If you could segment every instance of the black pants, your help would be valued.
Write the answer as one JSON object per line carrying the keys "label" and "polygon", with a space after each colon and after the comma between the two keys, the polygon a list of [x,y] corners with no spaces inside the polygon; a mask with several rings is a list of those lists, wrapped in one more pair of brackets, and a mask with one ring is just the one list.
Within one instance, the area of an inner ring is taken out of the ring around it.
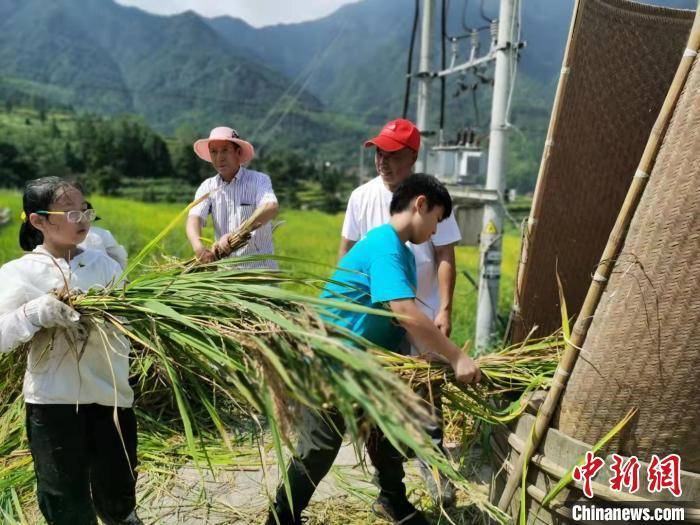
{"label": "black pants", "polygon": [[[444,452],[444,437],[442,403],[442,381],[434,381],[429,384],[422,384],[415,388],[416,394],[427,402],[426,407],[433,418],[431,422],[425,425],[424,429],[436,447]],[[400,343],[397,353],[407,356],[412,356],[411,344],[407,336]],[[409,456],[414,457],[411,451]]]}
{"label": "black pants", "polygon": [[127,517],[135,507],[136,463],[136,420],[132,409],[118,409],[118,417],[124,444],[120,438],[113,419],[113,408],[99,405],[80,405],[76,413],[76,405],[48,405],[26,404],[27,433],[37,480],[37,494],[40,510],[49,525],[97,525],[97,515],[107,525],[116,524]]}
{"label": "black pants", "polygon": [[428,410],[432,417],[432,421],[424,426],[424,430],[429,436],[436,447],[444,452],[443,406],[442,401],[442,382],[431,382],[433,383],[418,386],[415,390],[417,395],[426,401]]}
{"label": "black pants", "polygon": [[[301,513],[308,504],[317,486],[330,469],[339,451],[345,429],[344,421],[338,412],[334,411],[325,412],[322,417],[315,413],[307,410],[304,414],[303,424],[310,438],[300,440],[294,457],[290,463],[287,472],[292,495],[293,507],[290,507],[283,484],[278,489],[274,505],[278,517],[282,525],[298,523]],[[369,457],[376,470],[375,483],[380,487],[380,495],[390,499],[397,498],[405,498],[406,488],[404,484],[403,456],[375,426],[370,432],[366,446]]]}

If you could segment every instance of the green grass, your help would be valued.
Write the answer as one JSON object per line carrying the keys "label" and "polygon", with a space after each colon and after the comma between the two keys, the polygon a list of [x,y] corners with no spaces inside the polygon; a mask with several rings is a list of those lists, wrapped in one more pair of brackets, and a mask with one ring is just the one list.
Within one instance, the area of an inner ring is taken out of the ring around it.
{"label": "green grass", "polygon": [[[276,252],[282,255],[330,265],[335,265],[340,236],[343,214],[331,215],[316,211],[287,210],[281,214],[280,220],[285,222],[275,231]],[[91,196],[90,200],[102,218],[98,225],[111,231],[127,249],[130,254],[134,254],[159,232],[182,208],[180,204],[146,203],[118,198]],[[459,344],[473,338],[477,292],[462,272],[466,270],[474,277],[478,276],[478,249],[474,247],[457,247],[457,279],[453,317],[453,340]],[[22,255],[17,239],[21,206],[21,194],[16,191],[0,190],[0,208],[10,207],[13,219],[7,226],[0,226],[0,264]],[[500,309],[502,314],[507,313],[511,301],[519,251],[519,236],[513,228],[505,235],[500,298]],[[184,227],[175,231],[163,241],[162,253],[179,257],[190,256],[190,248],[185,236]],[[296,269],[323,275],[331,274],[332,269],[309,263],[291,263]]]}

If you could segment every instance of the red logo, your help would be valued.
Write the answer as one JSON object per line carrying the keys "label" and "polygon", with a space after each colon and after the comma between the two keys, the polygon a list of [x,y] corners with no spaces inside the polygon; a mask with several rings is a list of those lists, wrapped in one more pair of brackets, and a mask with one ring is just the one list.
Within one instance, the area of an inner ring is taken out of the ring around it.
{"label": "red logo", "polygon": [[647,469],[648,487],[649,492],[653,493],[668,489],[670,493],[676,497],[680,497],[682,493],[680,480],[681,462],[680,456],[676,454],[671,454],[661,459],[654,453]]}
{"label": "red logo", "polygon": [[[676,454],[670,454],[662,459],[654,454],[646,470],[649,493],[659,493],[667,489],[674,497],[680,497],[682,493],[680,474],[681,470],[681,457]],[[618,492],[636,493],[640,487],[640,478],[641,464],[636,455],[626,458],[617,454],[611,454],[612,462],[610,468],[612,475],[609,480],[610,490]],[[583,464],[574,468],[572,475],[573,479],[583,484],[583,492],[587,498],[593,498],[592,481],[595,476],[605,464],[604,459],[596,457],[592,452],[588,451]]]}
{"label": "red logo", "polygon": [[638,491],[640,482],[640,464],[636,455],[626,459],[617,454],[612,454],[613,463],[610,467],[613,473],[609,481],[610,488],[614,491],[621,492],[623,487],[627,487],[629,493],[634,493]]}
{"label": "red logo", "polygon": [[573,471],[573,479],[577,481],[582,482],[584,495],[589,498],[593,498],[593,492],[591,487],[592,479],[605,464],[604,460],[595,456],[592,452],[588,451],[586,454],[584,464],[580,466],[576,466]]}

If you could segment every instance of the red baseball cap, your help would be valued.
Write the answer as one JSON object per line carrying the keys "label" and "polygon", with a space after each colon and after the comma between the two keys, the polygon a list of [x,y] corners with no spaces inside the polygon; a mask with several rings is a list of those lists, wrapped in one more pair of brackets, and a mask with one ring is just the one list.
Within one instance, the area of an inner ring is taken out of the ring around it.
{"label": "red baseball cap", "polygon": [[375,146],[385,151],[393,152],[407,147],[417,152],[420,148],[421,139],[419,130],[411,121],[404,119],[397,119],[389,122],[383,127],[379,135],[365,142],[365,147]]}

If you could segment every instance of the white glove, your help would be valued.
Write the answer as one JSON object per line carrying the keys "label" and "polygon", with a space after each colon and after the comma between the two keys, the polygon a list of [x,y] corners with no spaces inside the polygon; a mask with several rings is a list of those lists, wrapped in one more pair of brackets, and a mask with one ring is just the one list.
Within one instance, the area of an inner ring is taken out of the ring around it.
{"label": "white glove", "polygon": [[74,327],[80,318],[80,314],[68,306],[51,295],[47,294],[30,301],[24,306],[24,312],[28,320],[35,326],[41,328],[64,327]]}

